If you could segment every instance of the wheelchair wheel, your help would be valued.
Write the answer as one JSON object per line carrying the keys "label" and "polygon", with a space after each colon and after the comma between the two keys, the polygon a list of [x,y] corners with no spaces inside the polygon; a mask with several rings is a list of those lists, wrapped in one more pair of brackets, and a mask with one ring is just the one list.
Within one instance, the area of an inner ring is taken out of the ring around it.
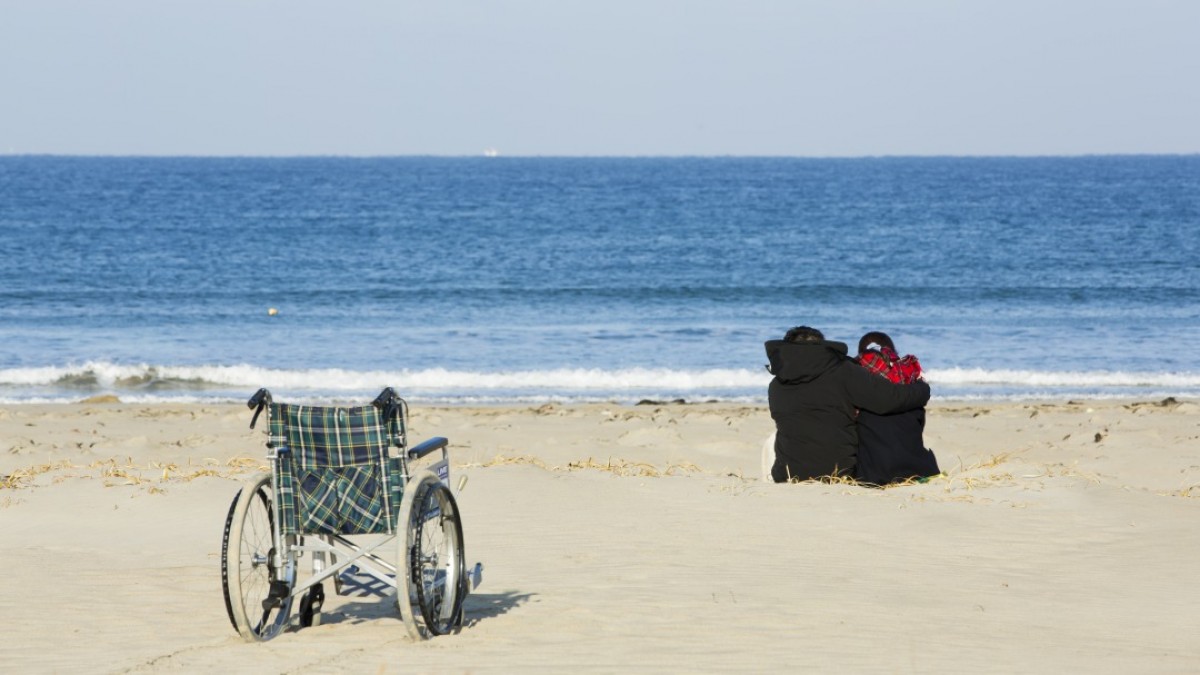
{"label": "wheelchair wheel", "polygon": [[287,627],[292,603],[290,593],[295,580],[296,561],[288,551],[277,557],[274,545],[273,487],[270,475],[262,474],[247,483],[234,499],[226,521],[222,546],[222,581],[227,612],[235,629],[248,641],[265,641],[274,637]]}
{"label": "wheelchair wheel", "polygon": [[399,541],[397,604],[409,635],[416,641],[456,630],[462,624],[462,604],[467,591],[467,586],[462,527],[456,501],[448,488],[432,472],[424,471],[419,473],[406,485],[399,512],[398,526],[406,530],[398,535]]}

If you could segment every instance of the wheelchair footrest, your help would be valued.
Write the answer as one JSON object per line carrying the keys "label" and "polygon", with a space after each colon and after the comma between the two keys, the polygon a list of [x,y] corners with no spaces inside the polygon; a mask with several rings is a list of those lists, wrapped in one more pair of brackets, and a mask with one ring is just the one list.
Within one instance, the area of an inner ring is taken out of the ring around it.
{"label": "wheelchair footrest", "polygon": [[469,570],[467,575],[468,585],[468,592],[474,591],[482,582],[482,574],[483,568],[482,564],[477,562],[472,569]]}

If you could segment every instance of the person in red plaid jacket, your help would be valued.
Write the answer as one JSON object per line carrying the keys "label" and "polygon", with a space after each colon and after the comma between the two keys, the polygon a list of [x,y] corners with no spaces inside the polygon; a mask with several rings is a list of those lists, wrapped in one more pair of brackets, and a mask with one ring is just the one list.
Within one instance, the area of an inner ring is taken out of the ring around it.
{"label": "person in red plaid jacket", "polygon": [[[923,430],[925,423],[925,408],[921,407],[907,411],[883,415],[860,409],[857,420],[859,443],[854,478],[863,483],[881,486],[910,479],[928,477],[940,473],[934,454],[923,443]],[[918,359],[913,355],[898,356],[893,342],[887,334],[880,332],[868,332],[859,341],[857,362],[867,370],[894,383],[905,384],[920,381],[922,372]]]}

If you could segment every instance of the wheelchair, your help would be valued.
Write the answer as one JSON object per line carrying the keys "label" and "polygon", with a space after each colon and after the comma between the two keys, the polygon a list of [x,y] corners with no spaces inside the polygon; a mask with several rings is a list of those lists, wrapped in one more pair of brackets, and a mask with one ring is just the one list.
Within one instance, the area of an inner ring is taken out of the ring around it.
{"label": "wheelchair", "polygon": [[[460,512],[449,486],[448,439],[436,436],[410,448],[407,439],[408,406],[391,388],[384,389],[371,405],[358,407],[307,406],[274,402],[267,389],[260,389],[247,403],[255,411],[249,427],[254,428],[260,414],[266,410],[269,471],[249,479],[233,500],[226,519],[222,544],[221,571],[226,611],[236,631],[248,641],[267,641],[289,628],[320,625],[326,579],[342,594],[345,582],[362,578],[391,595],[410,637],[419,640],[456,631],[463,625],[463,599],[481,582],[482,564],[467,569]],[[311,559],[311,574],[300,580],[300,560],[307,554]]]}

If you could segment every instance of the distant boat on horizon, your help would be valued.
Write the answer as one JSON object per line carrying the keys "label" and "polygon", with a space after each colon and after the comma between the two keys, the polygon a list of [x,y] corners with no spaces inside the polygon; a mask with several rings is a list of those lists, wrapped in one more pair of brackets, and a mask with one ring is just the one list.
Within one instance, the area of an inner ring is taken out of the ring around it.
{"label": "distant boat on horizon", "polygon": [[498,150],[494,148],[486,148],[483,153],[485,157],[495,157],[499,156]]}

